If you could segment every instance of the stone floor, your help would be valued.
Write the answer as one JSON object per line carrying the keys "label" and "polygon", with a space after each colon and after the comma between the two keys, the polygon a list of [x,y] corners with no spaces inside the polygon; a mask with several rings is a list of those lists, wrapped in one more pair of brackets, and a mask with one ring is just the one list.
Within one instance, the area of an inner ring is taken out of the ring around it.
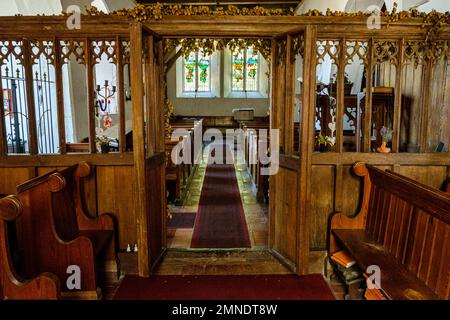
{"label": "stone floor", "polygon": [[[268,207],[266,204],[258,203],[256,199],[256,190],[254,190],[250,175],[246,168],[245,164],[241,164],[243,159],[238,159],[235,164],[236,169],[236,173],[248,229],[253,249],[262,249],[267,247],[268,237]],[[202,161],[198,166],[189,184],[185,199],[184,204],[180,206],[170,206],[171,212],[197,212],[206,169],[208,156],[210,151],[209,146],[204,149]],[[192,237],[193,229],[167,229],[167,248],[189,248]]]}

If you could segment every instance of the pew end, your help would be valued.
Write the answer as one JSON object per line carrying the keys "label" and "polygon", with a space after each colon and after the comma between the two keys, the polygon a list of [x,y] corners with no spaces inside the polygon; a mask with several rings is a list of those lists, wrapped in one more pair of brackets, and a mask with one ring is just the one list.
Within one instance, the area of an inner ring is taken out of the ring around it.
{"label": "pew end", "polygon": [[91,166],[86,162],[81,162],[58,172],[65,178],[67,186],[67,192],[69,192],[73,201],[78,227],[79,235],[85,235],[96,243],[103,244],[102,254],[105,262],[100,268],[103,272],[107,272],[116,273],[119,277],[119,272],[117,254],[118,241],[116,232],[117,228],[117,222],[111,213],[91,214],[86,208],[84,199],[83,180],[91,175],[92,171]]}
{"label": "pew end", "polygon": [[[64,286],[61,289],[61,297],[73,299],[101,299],[99,272],[104,256],[105,241],[97,242],[95,237],[91,237],[79,230],[72,198],[68,188],[70,184],[60,172],[51,172],[45,175],[32,179],[18,187],[18,196],[23,204],[23,215],[19,218],[20,228],[20,245],[24,253],[22,267],[26,276],[33,277],[40,273],[48,271],[55,274]],[[80,288],[68,288],[66,281],[71,275],[67,273],[68,266],[78,266],[80,271]]]}
{"label": "pew end", "polygon": [[[363,190],[362,203],[360,211],[355,215],[351,217],[344,214],[340,212],[336,212],[332,215],[331,220],[331,230],[340,229],[364,229],[366,224],[367,217],[368,211],[368,206],[370,199],[371,186],[371,182],[368,170],[364,162],[356,162],[352,168],[354,173],[358,176],[363,178]],[[329,254],[332,254],[342,249],[341,248],[335,238],[333,232],[329,232]]]}
{"label": "pew end", "polygon": [[60,284],[58,278],[53,273],[47,272],[42,273],[35,277],[29,280],[22,279],[17,273],[12,262],[7,223],[15,220],[20,217],[23,211],[23,205],[17,197],[11,195],[0,199],[0,295],[0,299],[5,300],[14,300],[18,299],[23,300],[52,300],[60,298]]}

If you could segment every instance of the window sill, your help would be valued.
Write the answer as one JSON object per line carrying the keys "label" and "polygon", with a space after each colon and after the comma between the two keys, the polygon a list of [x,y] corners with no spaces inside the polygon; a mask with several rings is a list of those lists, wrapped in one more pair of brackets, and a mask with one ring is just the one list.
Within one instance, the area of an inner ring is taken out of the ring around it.
{"label": "window sill", "polygon": [[224,97],[227,98],[232,98],[243,99],[247,98],[252,99],[263,99],[268,98],[268,96],[263,94],[260,92],[246,92],[248,93],[242,92],[230,92],[229,94]]}
{"label": "window sill", "polygon": [[177,98],[215,98],[218,96],[213,93],[209,92],[203,92],[201,93],[182,93],[178,95],[177,94]]}

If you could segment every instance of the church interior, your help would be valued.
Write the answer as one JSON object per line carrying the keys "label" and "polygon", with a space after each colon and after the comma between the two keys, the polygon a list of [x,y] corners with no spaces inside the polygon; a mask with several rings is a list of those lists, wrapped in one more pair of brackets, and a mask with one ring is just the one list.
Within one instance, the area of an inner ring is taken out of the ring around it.
{"label": "church interior", "polygon": [[450,300],[450,3],[445,0],[345,0],[251,1],[51,0],[0,0],[0,87],[4,105],[0,110],[0,300],[363,300]]}

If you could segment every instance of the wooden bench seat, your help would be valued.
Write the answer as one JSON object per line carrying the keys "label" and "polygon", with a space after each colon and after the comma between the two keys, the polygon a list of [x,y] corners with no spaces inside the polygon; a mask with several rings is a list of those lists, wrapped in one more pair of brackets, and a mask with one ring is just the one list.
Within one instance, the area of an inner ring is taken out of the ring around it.
{"label": "wooden bench seat", "polygon": [[[60,173],[54,171],[30,180],[18,186],[18,197],[23,205],[23,214],[17,221],[18,239],[19,247],[23,255],[20,269],[26,278],[32,278],[43,272],[50,272],[55,274],[61,282],[61,294],[62,298],[83,299],[101,299],[100,278],[100,272],[107,256],[109,246],[104,244],[109,242],[114,233],[110,230],[98,233],[91,230],[82,230],[78,229],[77,217],[75,213],[75,207],[64,176]],[[71,265],[79,266],[81,272],[80,279],[81,288],[73,290],[65,285],[70,274],[66,272]]]}
{"label": "wooden bench seat", "polygon": [[369,265],[379,265],[381,273],[381,291],[389,299],[450,299],[450,242],[448,236],[450,229],[450,195],[389,171],[383,171],[363,163],[356,163],[353,168],[356,174],[364,178],[364,189],[360,211],[354,218],[338,213],[332,216],[329,240],[329,256],[342,249],[349,252],[364,273]]}
{"label": "wooden bench seat", "polygon": [[[64,224],[58,229],[70,233],[72,237],[76,235],[85,236],[91,240],[97,253],[100,253],[100,249],[104,249],[103,253],[101,270],[104,272],[118,273],[117,252],[116,250],[117,246],[117,223],[113,215],[108,213],[90,213],[86,208],[85,201],[83,197],[83,180],[90,176],[91,172],[91,166],[86,162],[81,162],[77,164],[59,171],[65,180],[65,187],[54,199],[53,203],[59,211],[65,210],[67,216],[63,219],[58,219],[57,223]],[[65,207],[59,209],[61,205]]]}
{"label": "wooden bench seat", "polygon": [[412,274],[400,263],[387,252],[373,239],[364,230],[358,229],[354,230],[348,229],[337,229],[332,232],[339,240],[346,249],[355,259],[361,270],[366,270],[369,265],[379,265],[381,272],[381,284],[384,292],[389,299],[398,299],[400,298],[433,300],[438,299],[438,296],[424,284],[418,281],[416,277]]}
{"label": "wooden bench seat", "polygon": [[36,277],[32,277],[26,280],[21,277],[15,269],[11,258],[12,254],[10,246],[10,239],[8,231],[8,223],[14,222],[22,213],[22,204],[18,198],[14,196],[8,196],[0,199],[0,300],[12,299],[29,300],[34,299],[39,300],[56,299],[60,299],[60,284],[59,280],[55,274],[48,272],[40,273],[36,271]]}

